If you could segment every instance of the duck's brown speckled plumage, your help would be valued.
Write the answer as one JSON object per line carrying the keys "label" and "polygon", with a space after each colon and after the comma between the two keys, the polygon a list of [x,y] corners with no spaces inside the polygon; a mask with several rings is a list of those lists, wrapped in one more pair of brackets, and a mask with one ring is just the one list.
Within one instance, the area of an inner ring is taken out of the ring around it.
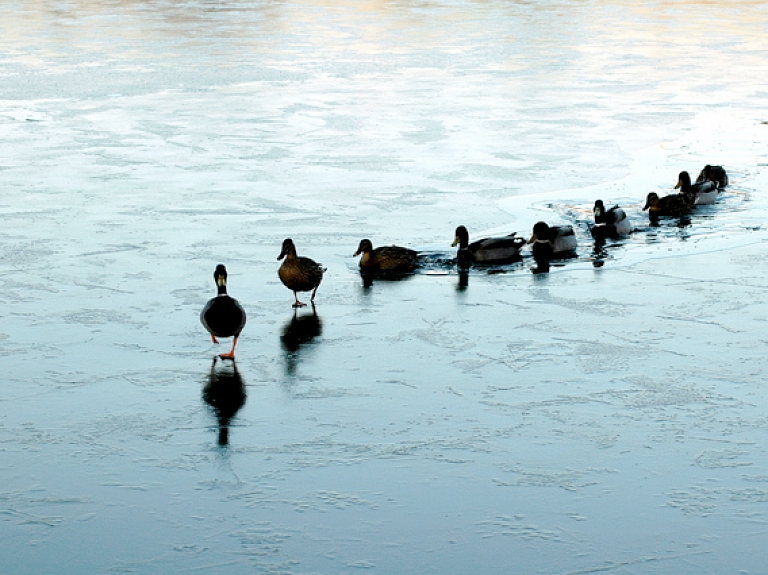
{"label": "duck's brown speckled plumage", "polygon": [[660,198],[655,192],[650,192],[647,197],[646,203],[642,210],[647,210],[650,216],[680,216],[689,214],[693,211],[695,203],[695,195],[682,193],[669,195]]}
{"label": "duck's brown speckled plumage", "polygon": [[306,305],[298,300],[298,292],[312,291],[311,301],[314,301],[317,290],[322,280],[325,268],[310,258],[298,256],[293,241],[289,238],[284,240],[278,260],[285,258],[278,271],[279,278],[286,287],[294,292],[295,300],[294,307],[300,307]]}
{"label": "duck's brown speckled plumage", "polygon": [[374,249],[370,240],[362,239],[354,256],[361,255],[359,263],[362,272],[380,275],[391,275],[407,273],[412,271],[418,266],[418,252],[408,248],[397,246],[385,246]]}

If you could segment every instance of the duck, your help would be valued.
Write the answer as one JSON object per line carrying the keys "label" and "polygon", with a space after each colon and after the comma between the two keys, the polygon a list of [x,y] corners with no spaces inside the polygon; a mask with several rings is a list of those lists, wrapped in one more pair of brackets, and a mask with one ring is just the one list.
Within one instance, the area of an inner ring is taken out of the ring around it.
{"label": "duck", "polygon": [[295,244],[292,239],[286,238],[283,242],[281,251],[277,259],[285,259],[278,269],[278,275],[282,283],[294,293],[295,300],[293,307],[303,307],[307,305],[298,300],[298,292],[312,292],[311,301],[314,302],[315,296],[326,269],[310,258],[297,256]]}
{"label": "duck", "polygon": [[722,166],[705,165],[697,178],[696,184],[709,181],[717,182],[718,188],[722,188],[728,185],[729,181],[727,173]]}
{"label": "duck", "polygon": [[533,257],[538,261],[547,261],[551,258],[557,255],[564,256],[576,251],[577,243],[574,231],[572,226],[568,225],[556,226],[549,226],[546,222],[540,221],[533,226],[533,234],[527,244],[533,244],[532,249]]}
{"label": "duck", "polygon": [[227,270],[223,264],[218,264],[215,269],[214,276],[218,292],[217,296],[209,300],[201,311],[200,318],[202,324],[210,334],[213,343],[218,344],[218,337],[233,337],[232,346],[229,352],[218,355],[223,359],[235,359],[235,348],[239,337],[246,323],[246,312],[237,300],[227,294]]}
{"label": "duck", "polygon": [[718,183],[710,180],[692,184],[690,176],[687,171],[681,171],[675,189],[680,189],[682,194],[686,194],[691,195],[694,199],[694,205],[707,205],[716,203],[718,195]]}
{"label": "duck", "polygon": [[479,239],[469,244],[468,232],[465,226],[461,225],[455,229],[455,238],[451,246],[459,246],[457,253],[457,260],[459,267],[468,267],[472,264],[500,264],[513,262],[521,259],[520,250],[525,243],[524,239],[516,236],[515,232],[505,236]]}
{"label": "duck", "polygon": [[632,228],[631,223],[624,210],[617,205],[607,210],[605,208],[603,201],[599,199],[595,201],[593,210],[595,223],[591,230],[592,236],[596,238],[615,237],[627,235],[631,232]]}
{"label": "duck", "polygon": [[408,248],[397,246],[388,246],[373,248],[372,242],[368,239],[361,240],[357,249],[353,256],[362,255],[359,262],[360,272],[378,275],[394,275],[407,273],[412,271],[417,267],[419,258],[417,251]]}
{"label": "duck", "polygon": [[653,217],[664,216],[680,216],[689,214],[694,208],[695,199],[690,195],[681,193],[669,195],[660,198],[656,192],[650,192],[647,196],[646,205],[641,209],[648,210],[649,216]]}

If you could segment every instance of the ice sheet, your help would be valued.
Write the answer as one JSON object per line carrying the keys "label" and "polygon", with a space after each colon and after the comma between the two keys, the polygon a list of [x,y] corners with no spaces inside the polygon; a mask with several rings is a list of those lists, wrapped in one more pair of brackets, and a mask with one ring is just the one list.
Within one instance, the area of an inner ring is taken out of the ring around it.
{"label": "ice sheet", "polygon": [[[0,390],[0,563],[4,574],[136,572],[267,573],[761,573],[768,492],[766,394],[766,173],[768,162],[765,8],[763,3],[601,2],[182,2],[16,2],[0,7],[0,212],[1,352],[7,366]],[[465,224],[472,237],[514,231],[526,236],[538,219],[574,225],[580,242],[576,258],[556,263],[548,274],[531,274],[532,261],[469,272],[465,285],[450,261],[454,227]],[[705,163],[724,164],[732,179],[715,206],[698,208],[687,223],[667,219],[652,227],[641,208],[647,192],[670,193],[681,169],[697,173]],[[237,348],[237,375],[212,362],[218,352],[198,321],[199,310],[215,292],[211,272],[220,261],[229,268],[229,292],[245,306],[249,320]],[[430,263],[412,277],[363,287],[352,255],[361,237],[425,251]],[[277,256],[284,237],[328,268],[313,310],[291,310],[292,294],[277,280]],[[636,232],[596,253],[587,225],[596,198],[625,207]]]}

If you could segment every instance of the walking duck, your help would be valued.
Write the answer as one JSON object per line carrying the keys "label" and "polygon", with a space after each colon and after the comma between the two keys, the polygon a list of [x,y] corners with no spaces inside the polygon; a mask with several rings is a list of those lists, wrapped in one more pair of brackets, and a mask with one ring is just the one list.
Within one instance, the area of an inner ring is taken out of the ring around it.
{"label": "walking duck", "polygon": [[235,359],[235,348],[240,334],[246,323],[246,312],[237,300],[227,295],[227,271],[224,265],[218,264],[214,272],[214,277],[218,291],[218,295],[207,302],[200,314],[200,319],[203,325],[210,334],[213,343],[219,344],[217,338],[222,337],[233,337],[231,350],[227,353],[219,355],[222,359]]}
{"label": "walking duck", "polygon": [[312,292],[311,299],[313,303],[318,288],[321,282],[326,269],[310,258],[298,256],[293,240],[289,238],[283,241],[282,248],[277,260],[285,258],[278,271],[279,278],[284,285],[294,293],[295,301],[292,307],[303,307],[307,305],[299,301],[297,292]]}

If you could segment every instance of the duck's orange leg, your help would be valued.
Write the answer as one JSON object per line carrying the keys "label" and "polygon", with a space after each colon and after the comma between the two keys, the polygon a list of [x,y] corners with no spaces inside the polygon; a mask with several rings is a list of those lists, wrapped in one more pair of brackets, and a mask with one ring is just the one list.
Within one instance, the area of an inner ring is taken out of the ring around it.
{"label": "duck's orange leg", "polygon": [[238,338],[234,336],[232,347],[230,351],[224,354],[219,354],[219,357],[223,359],[230,359],[234,360],[235,358],[235,349],[237,342]]}
{"label": "duck's orange leg", "polygon": [[292,307],[296,308],[300,307],[304,307],[307,305],[304,303],[299,301],[297,292],[294,291],[295,301],[295,302]]}

